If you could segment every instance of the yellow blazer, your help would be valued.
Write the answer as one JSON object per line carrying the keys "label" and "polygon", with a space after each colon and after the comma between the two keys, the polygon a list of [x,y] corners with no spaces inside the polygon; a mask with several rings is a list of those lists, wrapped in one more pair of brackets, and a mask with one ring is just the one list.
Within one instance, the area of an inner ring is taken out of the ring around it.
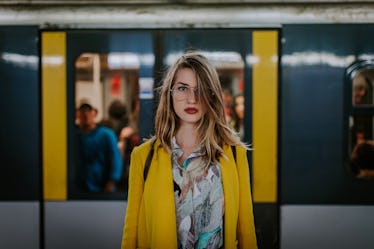
{"label": "yellow blazer", "polygon": [[[145,184],[144,179],[143,172],[146,159],[150,149],[150,141],[144,143],[134,149],[131,155],[128,200],[122,242],[122,249],[142,249],[146,248],[159,249],[170,249],[177,248],[177,241],[176,214],[174,197],[171,156],[165,149],[160,146],[159,139],[154,144],[155,148],[153,158]],[[253,214],[252,200],[250,190],[250,179],[247,158],[245,149],[239,146],[236,147],[236,165],[230,146],[224,146],[224,152],[227,158],[221,157],[220,159],[224,196],[225,209],[224,222],[224,248],[227,249],[252,249],[257,248]]]}

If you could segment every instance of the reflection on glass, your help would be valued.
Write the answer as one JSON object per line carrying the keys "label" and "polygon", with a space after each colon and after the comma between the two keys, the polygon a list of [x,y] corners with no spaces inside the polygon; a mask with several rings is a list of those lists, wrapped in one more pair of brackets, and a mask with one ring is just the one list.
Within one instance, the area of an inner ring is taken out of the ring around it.
{"label": "reflection on glass", "polygon": [[84,53],[78,58],[75,65],[76,71],[76,120],[79,161],[75,174],[74,181],[80,191],[100,193],[107,192],[127,192],[129,165],[131,151],[139,142],[138,130],[139,94],[139,61],[136,54],[125,53],[107,54]]}
{"label": "reflection on glass", "polygon": [[356,74],[352,81],[352,87],[353,91],[352,100],[353,105],[357,106],[358,105],[372,105],[374,104],[373,99],[373,91],[374,73],[374,69],[367,69],[361,71]]}
{"label": "reflection on glass", "polygon": [[374,108],[373,96],[374,74],[374,68],[372,67],[358,70],[354,72],[354,76],[352,80],[352,97],[353,111],[360,111],[363,113],[359,115],[351,115],[349,120],[350,122],[350,133],[351,135],[350,140],[351,166],[356,177],[368,179],[374,178],[374,122]]}

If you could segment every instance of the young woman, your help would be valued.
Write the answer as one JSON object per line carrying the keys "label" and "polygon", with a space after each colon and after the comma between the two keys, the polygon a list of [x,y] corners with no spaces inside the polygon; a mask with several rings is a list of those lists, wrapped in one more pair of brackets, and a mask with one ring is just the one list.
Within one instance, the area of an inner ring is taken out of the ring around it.
{"label": "young woman", "polygon": [[[246,153],[247,148],[226,123],[220,84],[217,73],[214,68],[205,57],[196,53],[185,53],[169,69],[160,90],[160,100],[155,119],[155,137],[134,149],[131,158],[128,199],[122,244],[122,249],[145,248],[205,248],[209,249],[224,248],[228,249],[241,248],[257,248],[251,199],[249,170]],[[154,152],[146,177],[144,168],[152,145]]]}

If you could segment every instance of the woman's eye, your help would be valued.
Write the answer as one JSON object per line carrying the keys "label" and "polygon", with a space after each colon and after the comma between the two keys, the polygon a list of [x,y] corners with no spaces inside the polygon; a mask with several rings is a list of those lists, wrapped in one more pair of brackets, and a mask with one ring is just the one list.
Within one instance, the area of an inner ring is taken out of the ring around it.
{"label": "woman's eye", "polygon": [[179,86],[177,89],[177,90],[182,92],[186,90],[188,88],[184,86]]}

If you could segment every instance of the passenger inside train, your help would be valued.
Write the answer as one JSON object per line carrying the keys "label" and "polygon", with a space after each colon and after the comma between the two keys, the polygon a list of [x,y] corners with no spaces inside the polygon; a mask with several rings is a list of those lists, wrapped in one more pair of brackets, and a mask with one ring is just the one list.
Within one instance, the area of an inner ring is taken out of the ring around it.
{"label": "passenger inside train", "polygon": [[[139,65],[135,63],[136,55],[129,53],[104,54],[92,53],[83,53],[77,59],[75,65],[76,74],[75,83],[75,96],[76,102],[83,100],[90,100],[90,107],[86,114],[91,114],[90,124],[103,131],[105,127],[106,139],[111,148],[105,151],[112,151],[104,155],[101,163],[102,171],[97,170],[97,175],[104,174],[106,179],[111,173],[114,181],[110,181],[112,188],[104,187],[92,189],[87,189],[91,192],[88,198],[123,198],[123,194],[127,193],[130,156],[132,150],[139,142],[138,116],[139,116],[139,96],[138,92],[139,76]],[[69,179],[69,182],[79,185],[82,180],[88,178],[87,173],[79,169],[87,167],[86,165],[81,166],[86,156],[86,151],[80,148],[77,158],[81,161],[71,170],[76,171],[69,175],[74,179]],[[83,187],[76,189],[73,185],[72,191],[74,195],[79,194]],[[79,116],[83,115],[78,107],[76,124],[80,126]],[[82,132],[79,132],[79,144],[81,147],[82,141]],[[124,64],[115,64],[113,61],[127,62]],[[99,193],[112,193],[113,194],[104,196]],[[112,171],[103,171],[104,168],[112,169]],[[98,152],[97,155],[103,154],[103,152]],[[82,189],[87,190],[86,186]],[[115,56],[116,60],[111,57]]]}
{"label": "passenger inside train", "polygon": [[114,132],[109,128],[96,124],[95,119],[97,114],[97,110],[89,99],[82,99],[79,104],[78,109],[79,116],[77,120],[78,122],[79,131],[77,132],[78,136],[80,156],[80,180],[82,181],[84,189],[90,192],[112,192],[116,191],[116,185],[121,178],[123,165],[121,159],[120,152],[117,145],[117,139]]}
{"label": "passenger inside train", "polygon": [[235,96],[233,100],[233,114],[232,125],[235,131],[238,132],[239,135],[242,141],[243,141],[244,137],[244,95],[241,93],[240,93],[236,95]]}
{"label": "passenger inside train", "polygon": [[226,117],[226,121],[229,123],[233,122],[232,121],[232,100],[233,102],[232,90],[228,87],[222,89],[222,95],[224,104],[224,108]]}
{"label": "passenger inside train", "polygon": [[129,170],[130,156],[132,149],[136,146],[139,141],[136,131],[135,127],[131,124],[129,116],[127,113],[127,107],[120,99],[116,99],[110,104],[108,112],[109,116],[107,119],[103,119],[100,123],[105,126],[112,129],[115,133],[117,137],[118,141],[118,146],[121,155],[123,167],[123,173],[120,181],[119,182],[119,191],[127,191],[128,185],[128,178]]}

